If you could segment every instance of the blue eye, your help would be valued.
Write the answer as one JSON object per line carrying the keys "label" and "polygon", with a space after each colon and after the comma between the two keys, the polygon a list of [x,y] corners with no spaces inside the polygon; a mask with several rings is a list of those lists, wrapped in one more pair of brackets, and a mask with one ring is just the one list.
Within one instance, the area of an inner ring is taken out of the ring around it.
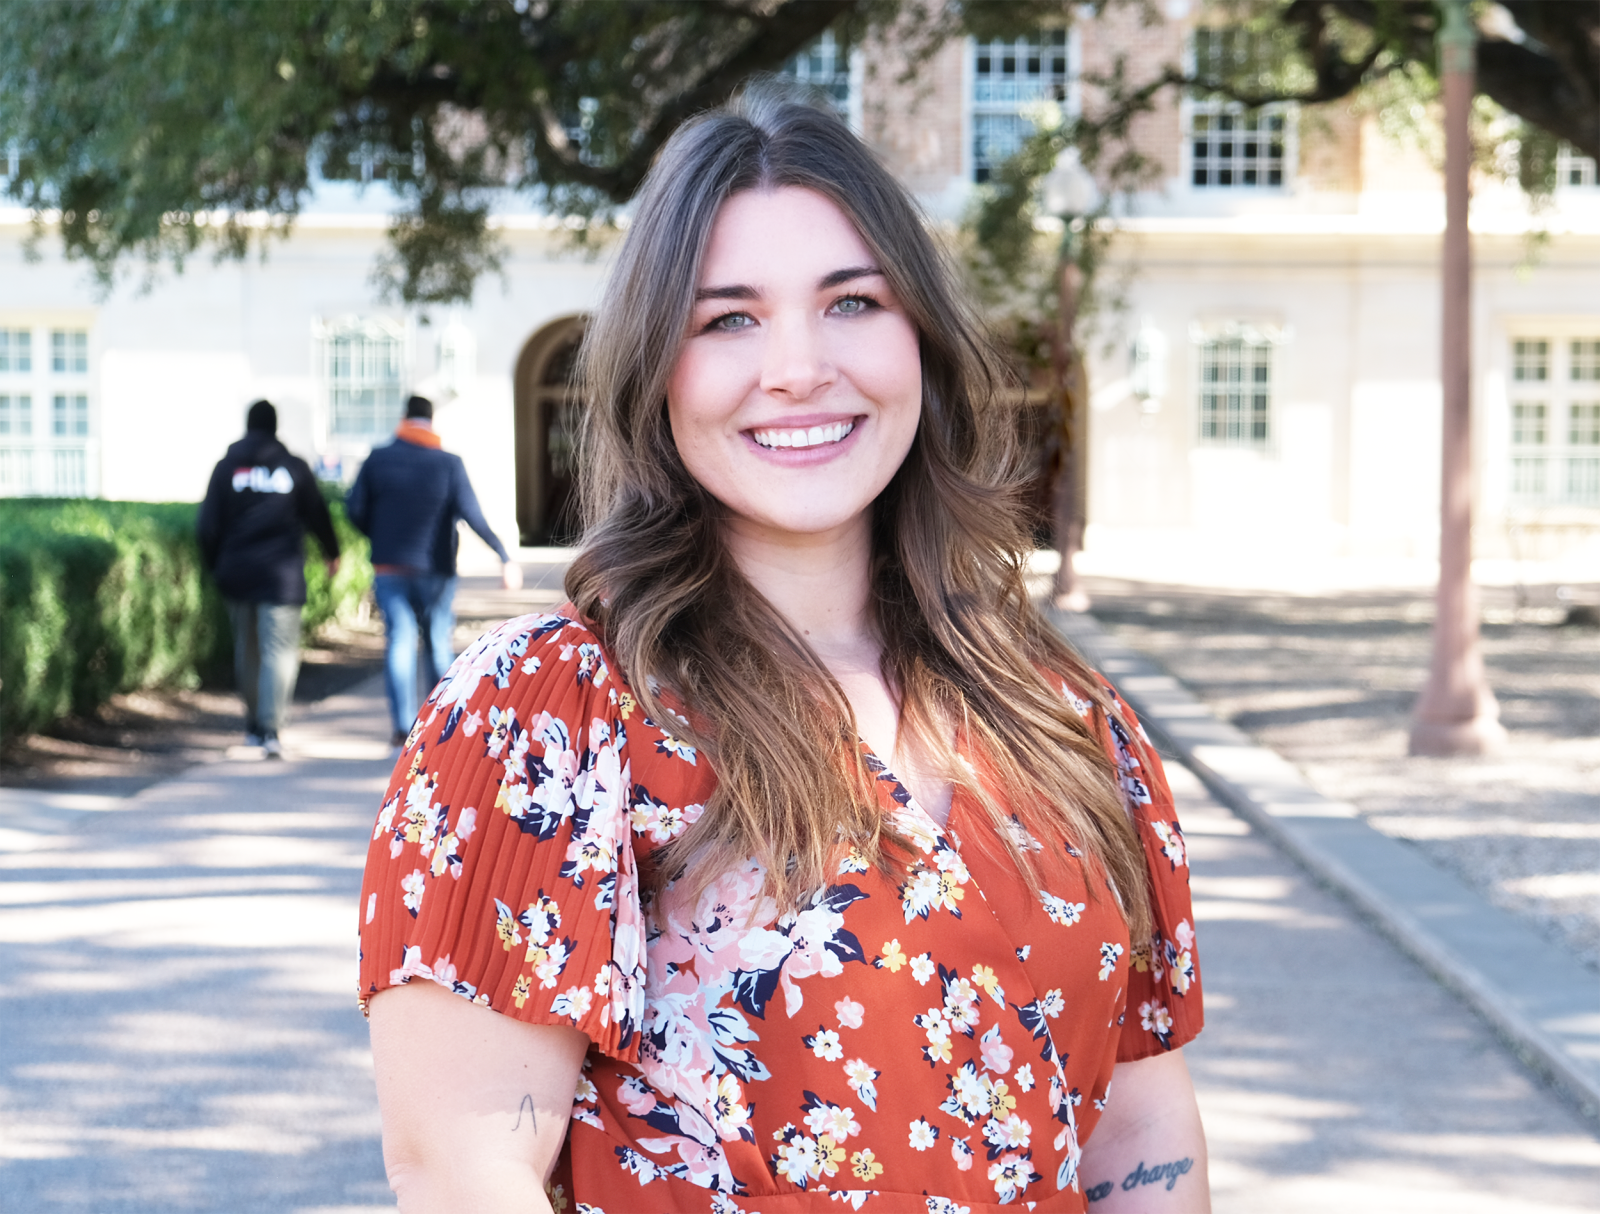
{"label": "blue eye", "polygon": [[754,323],[753,319],[747,313],[735,312],[721,315],[715,318],[705,326],[705,331],[731,332],[748,327]]}
{"label": "blue eye", "polygon": [[860,315],[879,306],[876,301],[864,296],[849,296],[837,301],[834,306],[834,310],[840,314],[847,315]]}

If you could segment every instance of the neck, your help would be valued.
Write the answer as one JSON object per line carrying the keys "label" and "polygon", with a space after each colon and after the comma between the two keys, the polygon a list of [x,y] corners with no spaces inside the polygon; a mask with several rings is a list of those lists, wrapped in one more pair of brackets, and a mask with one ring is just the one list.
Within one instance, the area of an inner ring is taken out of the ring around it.
{"label": "neck", "polygon": [[726,540],[730,552],[743,575],[806,640],[829,667],[839,673],[838,665],[876,667],[881,646],[876,637],[870,606],[871,537],[869,517],[865,514],[840,528],[822,534],[798,536],[788,532],[779,537],[733,520],[728,526]]}

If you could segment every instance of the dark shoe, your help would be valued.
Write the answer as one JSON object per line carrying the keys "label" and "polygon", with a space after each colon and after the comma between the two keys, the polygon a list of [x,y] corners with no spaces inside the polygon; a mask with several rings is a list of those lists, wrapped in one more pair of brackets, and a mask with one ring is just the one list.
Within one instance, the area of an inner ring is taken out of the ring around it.
{"label": "dark shoe", "polygon": [[391,738],[391,745],[398,748],[404,747],[408,739],[409,735],[408,731],[395,730]]}
{"label": "dark shoe", "polygon": [[245,735],[243,744],[248,747],[258,748],[263,745],[264,740],[262,735],[253,731],[247,731]]}

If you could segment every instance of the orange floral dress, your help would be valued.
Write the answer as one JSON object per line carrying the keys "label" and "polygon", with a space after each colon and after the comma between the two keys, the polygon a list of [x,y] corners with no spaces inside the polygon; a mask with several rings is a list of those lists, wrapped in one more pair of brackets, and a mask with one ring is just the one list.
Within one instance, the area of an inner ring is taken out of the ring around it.
{"label": "orange floral dress", "polygon": [[1115,1062],[1158,1054],[1191,1040],[1203,1023],[1185,849],[1164,777],[1130,710],[1109,718],[1062,686],[1116,761],[1152,876],[1155,936],[1133,947],[1105,877],[1065,839],[1033,836],[1022,813],[1011,828],[1038,865],[1041,892],[1031,894],[978,808],[957,797],[944,827],[935,824],[887,768],[869,754],[885,809],[913,850],[887,877],[842,847],[835,880],[796,912],[780,914],[764,893],[764,870],[753,861],[721,876],[693,906],[640,904],[650,854],[697,819],[716,781],[704,757],[643,714],[586,626],[571,611],[510,621],[465,652],[430,697],[406,745],[375,823],[362,892],[361,997],[420,978],[525,1022],[577,1027],[592,1040],[550,1196],[557,1212],[703,1211],[712,1214],[790,1214],[828,1210],[978,1214],[1007,1206],[1055,1212],[1087,1210],[1077,1165],[1105,1106]]}

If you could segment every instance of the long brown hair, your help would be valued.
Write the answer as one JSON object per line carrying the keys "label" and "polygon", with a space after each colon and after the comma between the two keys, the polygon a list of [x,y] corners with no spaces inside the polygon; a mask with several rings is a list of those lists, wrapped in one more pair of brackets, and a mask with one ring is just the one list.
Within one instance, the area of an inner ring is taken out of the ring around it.
{"label": "long brown hair", "polygon": [[[750,856],[765,865],[773,897],[787,908],[828,882],[838,842],[850,842],[881,866],[896,842],[878,807],[849,702],[809,645],[741,575],[722,540],[723,507],[685,470],[666,418],[666,386],[689,323],[703,253],[720,205],[738,191],[799,186],[829,198],[855,225],[919,333],[923,383],[922,415],[910,453],[874,506],[872,587],[884,674],[901,699],[901,724],[984,809],[1030,885],[1034,874],[1009,825],[1014,809],[1032,827],[1060,830],[1106,870],[1137,941],[1148,932],[1149,913],[1143,857],[1109,761],[1088,725],[1061,696],[1061,677],[1109,711],[1094,675],[1043,620],[1027,594],[1023,560],[1028,545],[1015,478],[1015,426],[1000,364],[906,192],[836,117],[767,85],[686,124],[666,143],[645,183],[599,308],[587,328],[579,364],[587,410],[581,485],[587,527],[582,551],[568,572],[565,589],[625,673],[645,712],[708,755],[719,782],[700,819],[668,847],[657,872],[684,875],[691,891]],[[953,723],[989,770],[983,779],[957,760],[949,740]],[[662,702],[660,688],[682,701],[687,719]]]}

